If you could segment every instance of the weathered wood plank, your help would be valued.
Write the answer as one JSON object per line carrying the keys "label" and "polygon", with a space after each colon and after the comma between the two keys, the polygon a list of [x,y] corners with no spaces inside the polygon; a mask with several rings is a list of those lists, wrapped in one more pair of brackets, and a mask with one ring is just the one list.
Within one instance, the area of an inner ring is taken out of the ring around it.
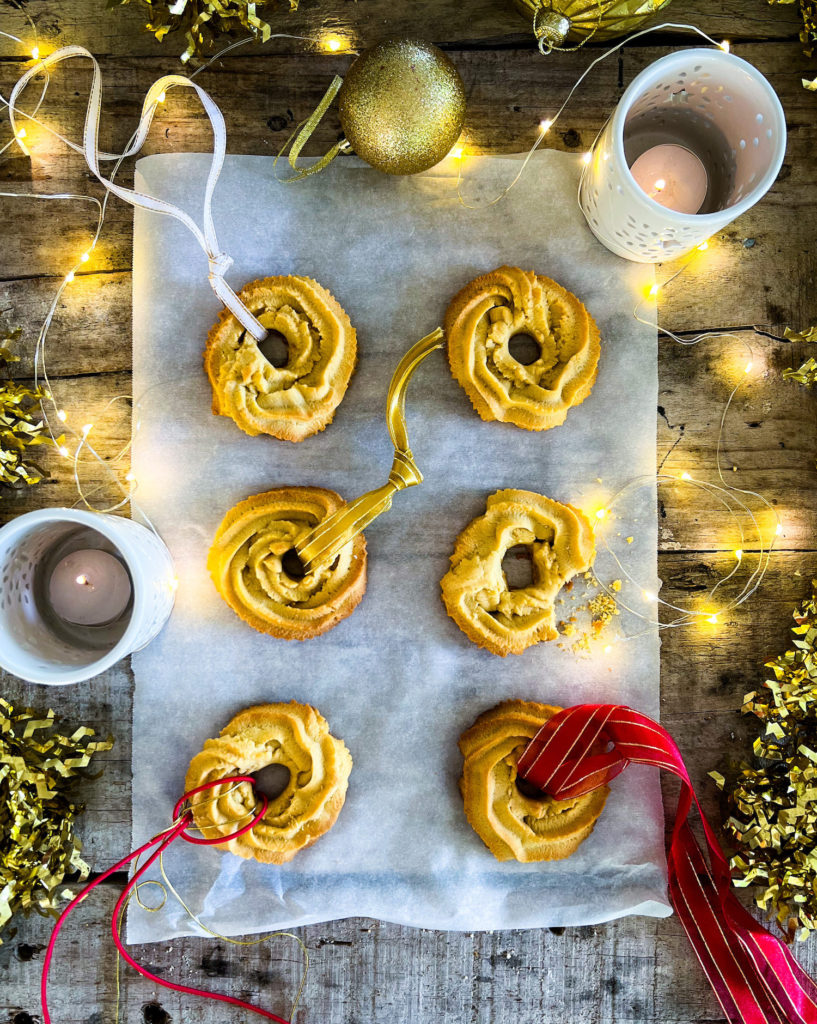
{"label": "weathered wood plank", "polygon": [[[301,1006],[294,1019],[297,1024],[318,1020],[331,1024],[388,1024],[436,1019],[451,1024],[493,1024],[513,1020],[521,1024],[553,1024],[564,1020],[598,1024],[716,1024],[724,1021],[676,917],[667,919],[631,918],[601,926],[567,929],[561,934],[538,930],[485,933],[446,933],[411,929],[365,919],[352,919],[296,930],[310,951],[311,967]],[[157,973],[176,982],[241,995],[286,1016],[300,977],[300,950],[283,938],[245,951],[216,940],[185,938],[169,944],[131,947],[133,955]],[[105,886],[79,908],[58,943],[50,990],[53,1017],[68,1024],[83,1024],[114,1013],[114,960],[106,937],[116,889]],[[39,1017],[38,984],[44,946],[51,928],[47,921],[34,918],[23,921],[14,940],[0,948],[1,1010],[22,1024],[19,1013]],[[166,1021],[224,1021],[224,1011],[152,985],[124,969],[121,1001],[125,1020]],[[815,971],[815,943],[794,948],[806,970]]]}
{"label": "weathered wood plank", "polygon": [[[661,321],[676,331],[755,324],[779,328],[786,324],[800,327],[817,318],[817,258],[813,244],[815,170],[812,155],[817,145],[814,96],[802,89],[800,78],[809,73],[807,61],[792,44],[747,44],[736,49],[768,75],[783,99],[790,127],[789,151],[779,181],[762,202],[718,235],[708,253],[697,258],[661,298]],[[469,95],[466,141],[483,152],[523,151],[535,138],[540,118],[554,111],[587,59],[580,53],[549,63],[535,52],[461,51],[451,53],[464,75]],[[276,154],[294,124],[314,108],[333,74],[347,67],[347,59],[284,56],[276,58],[228,58],[200,79],[222,106],[228,123],[230,152]],[[0,279],[64,274],[88,243],[93,212],[68,203],[45,208],[34,201],[0,200],[0,211],[10,217],[25,218],[26,231],[9,232],[0,259]],[[136,122],[140,97],[164,66],[154,59],[126,60],[105,60],[106,104],[101,144],[114,148],[123,146]],[[599,67],[579,92],[550,141],[555,147],[579,151],[588,147],[622,89],[618,64],[613,61]],[[32,160],[14,160],[14,188],[25,189],[27,177],[36,190],[95,191],[81,160],[31,129]],[[189,97],[170,94],[165,115],[152,132],[144,152],[209,149],[211,142],[209,124]],[[113,200],[101,243],[88,269],[124,271],[131,265],[131,210]],[[60,109],[60,121],[76,135],[85,113],[85,71],[55,75],[51,110]],[[654,48],[632,48],[623,53],[621,82],[628,82],[635,73],[666,51]],[[316,132],[310,152],[320,152],[338,137],[339,125],[333,109]],[[0,65],[0,88],[7,88],[19,71],[19,64]],[[659,268],[659,280],[676,267]]]}
{"label": "weathered wood plank", "polygon": [[[289,12],[284,1],[267,18],[275,32],[285,32],[319,38],[324,32],[340,33],[355,46],[363,47],[391,35],[421,36],[441,44],[528,43],[532,36],[508,0],[475,0],[465,5],[452,0],[418,0],[404,7],[379,0],[359,0],[352,4],[340,0],[302,1],[297,11]],[[102,13],[96,0],[73,0],[70,4],[54,0],[30,0],[24,6],[36,26],[43,51],[71,43],[85,46],[97,54],[138,55],[162,55],[170,65],[187,45],[177,36],[160,45],[142,27],[147,19],[143,3],[135,3],[111,13]],[[798,26],[796,11],[788,7],[770,8],[760,0],[722,0],[717,6],[702,0],[676,0],[671,9],[655,19],[654,24],[669,21],[695,24],[717,38],[744,39],[776,39],[796,37]],[[32,45],[33,31],[22,13],[4,9],[4,29]],[[30,52],[4,39],[3,53]],[[293,42],[278,40],[268,45],[292,48]]]}

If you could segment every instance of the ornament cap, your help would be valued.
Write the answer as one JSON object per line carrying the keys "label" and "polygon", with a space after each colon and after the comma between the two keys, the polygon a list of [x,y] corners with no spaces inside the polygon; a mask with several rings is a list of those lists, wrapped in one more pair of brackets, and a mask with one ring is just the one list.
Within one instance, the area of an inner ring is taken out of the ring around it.
{"label": "ornament cap", "polygon": [[543,52],[549,52],[554,48],[562,46],[566,40],[571,28],[571,22],[569,18],[555,10],[538,7],[534,13],[533,24],[534,34]]}

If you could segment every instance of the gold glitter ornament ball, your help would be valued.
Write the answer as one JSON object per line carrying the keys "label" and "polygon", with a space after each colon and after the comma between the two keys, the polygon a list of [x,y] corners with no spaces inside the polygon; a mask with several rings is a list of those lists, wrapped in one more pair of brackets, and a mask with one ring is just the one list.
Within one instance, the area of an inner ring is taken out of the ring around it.
{"label": "gold glitter ornament ball", "polygon": [[345,136],[357,155],[378,170],[397,175],[413,174],[428,169],[445,157],[460,135],[465,113],[466,100],[464,87],[459,73],[445,54],[432,44],[412,39],[392,39],[381,43],[361,54],[348,71],[339,94],[339,116]]}

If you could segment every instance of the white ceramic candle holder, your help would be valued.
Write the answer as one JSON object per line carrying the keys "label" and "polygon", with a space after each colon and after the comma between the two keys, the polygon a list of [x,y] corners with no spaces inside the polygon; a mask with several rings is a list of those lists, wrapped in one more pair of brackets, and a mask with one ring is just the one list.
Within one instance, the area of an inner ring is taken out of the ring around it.
{"label": "white ceramic candle holder", "polygon": [[[782,165],[786,144],[786,127],[782,105],[770,84],[751,64],[722,50],[697,48],[674,53],[653,63],[633,80],[595,144],[580,186],[579,203],[592,231],[608,249],[620,256],[636,262],[653,263],[676,259],[692,250],[754,205],[772,186]],[[700,212],[685,215],[661,206],[638,186],[629,169],[633,162],[651,147],[668,143],[680,144],[697,155],[708,172],[709,188]]]}
{"label": "white ceramic candle holder", "polygon": [[[163,627],[173,607],[176,586],[173,563],[165,544],[152,532],[134,521],[113,515],[63,508],[39,510],[22,515],[0,529],[0,667],[28,681],[56,685],[74,683],[93,677],[150,642]],[[47,601],[48,572],[55,559],[73,550],[92,546],[115,554],[127,568],[134,593],[127,609],[115,622],[97,627],[64,627],[55,621]]]}

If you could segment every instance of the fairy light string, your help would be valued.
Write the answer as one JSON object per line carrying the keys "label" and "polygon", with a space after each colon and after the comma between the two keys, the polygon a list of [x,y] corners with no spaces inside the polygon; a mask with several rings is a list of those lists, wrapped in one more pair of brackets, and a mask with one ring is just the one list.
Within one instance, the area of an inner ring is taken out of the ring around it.
{"label": "fairy light string", "polygon": [[[122,152],[117,154],[98,151],[96,141],[101,95],[101,87],[96,60],[81,47],[67,47],[49,56],[41,56],[38,39],[30,51],[34,65],[21,76],[8,99],[0,93],[0,106],[7,108],[12,137],[0,148],[0,155],[16,143],[24,155],[29,156],[26,127],[18,125],[18,117],[36,125],[87,159],[92,171],[105,187],[104,198],[72,193],[16,192],[0,191],[1,198],[89,202],[96,207],[96,225],[90,242],[60,281],[37,336],[34,355],[34,381],[43,384],[45,402],[41,402],[43,420],[53,445],[62,457],[71,460],[71,470],[78,492],[78,502],[96,512],[114,512],[130,504],[132,511],[139,514],[149,528],[156,531],[148,516],[135,500],[136,481],[130,472],[122,479],[116,469],[131,448],[132,440],[111,458],[104,457],[89,439],[95,423],[87,423],[78,431],[56,400],[47,369],[46,340],[64,291],[91,260],[103,228],[109,198],[112,193],[129,201],[138,194],[115,184],[115,178],[124,160],[137,152],[143,144],[153,118],[173,87],[190,86],[194,78],[221,57],[253,40],[249,36],[228,45],[188,75],[165,76],[153,85],[146,96],[138,125]],[[77,144],[37,116],[45,99],[50,80],[49,69],[52,64],[74,56],[88,57],[94,64],[94,77],[82,145]],[[216,171],[209,181],[205,204],[204,238],[186,214],[180,216],[210,255],[211,281],[220,299],[232,307],[229,295],[215,285],[231,261],[216,250],[214,229],[209,213],[208,201],[215,184]],[[105,479],[87,491],[82,482],[81,465],[84,456],[102,468]],[[88,498],[106,486],[105,481],[112,482],[122,494],[121,499],[104,507],[92,504]],[[215,135],[225,134],[220,111],[205,92],[192,84],[213,122]],[[28,84],[42,76],[42,86],[36,105],[30,110],[22,110],[17,102]],[[335,52],[344,46],[340,37],[332,36],[322,41],[287,33],[270,36],[316,43],[328,52]],[[176,216],[182,212],[148,196],[155,211]],[[249,333],[262,336],[267,333],[245,309]],[[98,160],[114,161],[113,169],[106,179],[99,170]],[[25,47],[24,40],[0,29],[0,35]],[[65,433],[75,444],[73,454],[64,442]],[[45,401],[60,425],[55,431]],[[123,395],[111,400],[105,408],[131,396]],[[213,165],[221,165],[217,151]],[[232,310],[242,320],[242,310]],[[225,289],[238,301],[231,289]]]}
{"label": "fairy light string", "polygon": [[[49,59],[40,57],[38,44],[31,50],[35,64],[19,80],[9,100],[0,97],[9,114],[12,136],[4,148],[16,144],[27,154],[25,128],[17,128],[15,115],[39,126],[87,158],[89,147],[96,158],[115,162],[108,178],[103,177],[95,160],[89,162],[93,171],[105,186],[104,198],[68,193],[22,193],[0,192],[2,197],[86,202],[96,207],[96,224],[91,240],[73,266],[61,280],[37,338],[34,359],[35,384],[42,383],[54,416],[60,423],[60,433],[68,433],[75,445],[72,454],[53,428],[44,405],[43,414],[47,429],[60,454],[69,459],[80,502],[94,511],[115,512],[129,504],[152,527],[149,519],[134,498],[138,483],[130,471],[122,477],[118,470],[132,446],[132,439],[113,457],[105,458],[92,443],[93,421],[76,430],[56,401],[47,368],[46,353],[47,336],[64,291],[89,262],[99,241],[110,195],[133,196],[132,190],[122,188],[113,182],[124,160],[139,150],[156,111],[165,101],[170,88],[191,84],[193,78],[225,54],[252,41],[248,38],[233,42],[187,76],[167,76],[152,85],[145,99],[139,124],[121,154],[96,152],[95,125],[99,115],[99,103],[94,111],[90,102],[82,147],[72,142],[37,116],[46,95],[49,82]],[[746,601],[762,582],[775,541],[766,543],[756,517],[742,498],[755,500],[774,512],[772,505],[762,495],[726,483],[721,464],[722,445],[726,416],[741,383],[729,395],[721,419],[715,463],[720,484],[707,484],[684,473],[678,478],[659,473],[659,482],[687,483],[705,490],[713,498],[717,495],[732,518],[749,516],[756,544],[750,544],[739,521],[740,554],[731,572],[711,589],[709,598],[741,567],[744,551],[758,554],[758,566],[738,596],[716,613],[678,608],[656,595],[649,603],[678,613],[678,619],[662,623],[654,616],[626,605],[620,595],[612,594],[601,580],[596,580],[603,591],[622,607],[659,628],[672,628],[703,620],[715,623],[718,616]],[[511,183],[488,203],[469,204],[461,194],[464,147],[457,145],[451,155],[459,161],[456,187],[458,200],[469,210],[492,205],[502,200],[519,180],[536,150],[562,115],[576,91],[595,66],[619,50],[623,44],[664,28],[690,31],[728,53],[728,41],[717,42],[695,26],[679,23],[666,23],[638,31],[595,58],[581,74],[552,118],[541,121],[539,133]],[[88,459],[104,469],[105,479],[112,479],[123,496],[102,509],[90,501],[105,485],[104,480],[89,489],[83,483],[82,467]],[[635,319],[677,342],[689,346],[708,338],[738,338],[733,332],[705,332],[692,338],[684,338],[641,316],[639,302],[633,312]],[[42,85],[35,106],[26,113],[15,104],[25,86],[42,75]],[[325,52],[337,52],[343,44],[334,35],[318,40],[282,33],[272,37],[319,43]],[[663,285],[653,285],[647,298],[653,298],[660,288],[666,288],[688,267],[690,256]],[[94,60],[95,80],[92,91],[99,100],[98,66]],[[608,549],[603,534],[602,516],[597,520],[597,532]],[[105,409],[131,396],[121,395],[109,400]],[[581,175],[583,179],[590,156],[589,151],[584,157]],[[76,46],[69,55],[91,56]],[[134,405],[135,431],[141,399]],[[0,31],[3,36],[25,45],[18,37]],[[748,344],[747,372],[753,362]],[[703,252],[709,245],[705,242],[697,248]],[[170,213],[166,206],[156,212]],[[194,86],[200,96],[207,95]],[[616,497],[623,497],[626,488]],[[778,518],[777,535],[781,530]]]}
{"label": "fairy light string", "polygon": [[[525,171],[531,159],[546,137],[562,116],[576,91],[595,67],[617,52],[625,45],[645,35],[667,29],[671,29],[692,32],[719,49],[729,53],[730,45],[726,39],[718,42],[696,26],[683,23],[664,23],[643,29],[623,39],[594,59],[580,75],[552,118],[545,118],[540,121],[538,135],[526,154],[516,174],[508,186],[492,199],[484,202],[469,202],[462,196],[463,172],[463,161],[468,154],[464,146],[459,144],[452,149],[451,156],[458,161],[458,170],[455,185],[458,202],[467,209],[476,210],[495,205],[503,199],[515,186]],[[582,180],[586,166],[591,160],[592,145],[591,150],[584,154],[583,158]],[[596,137],[596,141],[603,130],[603,124]]]}

